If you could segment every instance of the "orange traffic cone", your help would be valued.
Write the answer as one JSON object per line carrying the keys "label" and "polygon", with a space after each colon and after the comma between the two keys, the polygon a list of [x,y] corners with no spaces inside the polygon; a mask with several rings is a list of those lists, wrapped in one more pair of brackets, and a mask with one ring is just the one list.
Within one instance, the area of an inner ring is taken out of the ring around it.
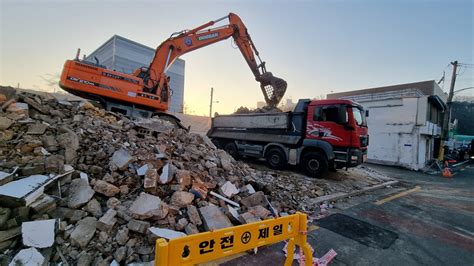
{"label": "orange traffic cone", "polygon": [[445,168],[443,169],[442,176],[446,178],[452,178],[453,176],[453,175],[450,170],[448,166],[448,162],[446,160],[445,164]]}

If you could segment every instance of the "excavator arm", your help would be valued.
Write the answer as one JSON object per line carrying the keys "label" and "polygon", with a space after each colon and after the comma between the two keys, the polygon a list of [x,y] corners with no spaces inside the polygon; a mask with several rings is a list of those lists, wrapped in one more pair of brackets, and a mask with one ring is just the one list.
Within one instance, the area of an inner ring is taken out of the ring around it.
{"label": "excavator arm", "polygon": [[[287,83],[282,79],[273,76],[271,72],[266,72],[265,63],[260,58],[259,54],[245,26],[242,21],[236,14],[230,13],[229,15],[214,21],[209,22],[191,30],[185,30],[174,34],[169,38],[160,44],[149,67],[138,69],[134,74],[144,79],[145,90],[156,93],[167,94],[169,90],[169,80],[166,74],[167,70],[179,56],[192,51],[232,37],[240,50],[256,79],[260,84],[266,103],[270,106],[276,106],[282,98],[287,88]],[[230,22],[226,25],[214,28],[209,28],[216,23],[227,18]],[[258,63],[255,59],[258,58]]]}

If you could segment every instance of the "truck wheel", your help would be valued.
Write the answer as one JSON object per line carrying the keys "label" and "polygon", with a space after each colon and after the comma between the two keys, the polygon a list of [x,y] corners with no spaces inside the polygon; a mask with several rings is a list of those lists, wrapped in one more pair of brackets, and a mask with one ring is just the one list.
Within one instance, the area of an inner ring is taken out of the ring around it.
{"label": "truck wheel", "polygon": [[279,170],[285,167],[287,163],[286,161],[286,157],[282,150],[278,148],[271,148],[266,154],[266,160],[270,168]]}
{"label": "truck wheel", "polygon": [[228,142],[230,143],[225,144],[223,149],[230,155],[235,159],[239,159],[240,157],[238,150],[236,146],[233,142]]}
{"label": "truck wheel", "polygon": [[324,173],[328,170],[328,161],[325,156],[318,152],[310,152],[306,154],[305,154],[302,159],[302,166],[306,174],[311,177],[321,178]]}

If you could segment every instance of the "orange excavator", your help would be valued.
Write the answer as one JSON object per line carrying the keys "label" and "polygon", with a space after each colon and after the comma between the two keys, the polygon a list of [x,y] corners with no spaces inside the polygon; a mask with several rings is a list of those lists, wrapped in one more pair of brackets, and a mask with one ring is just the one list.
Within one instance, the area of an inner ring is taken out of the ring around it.
{"label": "orange excavator", "polygon": [[[163,117],[171,117],[167,112],[170,101],[170,78],[165,74],[167,70],[179,56],[189,52],[232,37],[240,50],[256,79],[260,84],[267,105],[274,107],[280,102],[287,88],[287,83],[282,79],[273,76],[271,72],[266,71],[265,63],[261,60],[258,52],[243,22],[236,14],[231,13],[217,20],[209,22],[191,30],[185,30],[173,34],[157,48],[153,60],[148,67],[142,67],[134,71],[133,75],[126,74],[108,69],[101,65],[79,59],[79,50],[75,60],[66,60],[61,76],[59,86],[65,90],[81,97],[97,101],[107,110],[120,112],[127,115],[133,116],[150,117],[156,115]],[[226,25],[210,29],[214,24],[227,18],[230,22]]]}

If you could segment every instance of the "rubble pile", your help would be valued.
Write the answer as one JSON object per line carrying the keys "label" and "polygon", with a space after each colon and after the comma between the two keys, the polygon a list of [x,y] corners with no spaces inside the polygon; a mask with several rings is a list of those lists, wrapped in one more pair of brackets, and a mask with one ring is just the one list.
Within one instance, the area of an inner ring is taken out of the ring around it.
{"label": "rubble pile", "polygon": [[6,96],[0,103],[0,265],[59,263],[78,265],[108,265],[114,261],[118,263],[145,262],[154,260],[154,241],[161,237],[168,239],[260,220],[281,215],[294,210],[264,193],[269,191],[257,181],[259,173],[242,162],[237,162],[225,152],[217,149],[208,138],[175,128],[170,124],[157,119],[151,121],[133,121],[119,114],[110,113],[95,107],[90,102],[76,102],[60,101],[26,93],[17,94],[3,93],[4,87],[0,92]]}
{"label": "rubble pile", "polygon": [[283,112],[282,110],[276,107],[266,106],[260,108],[250,109],[248,107],[240,106],[234,113],[234,114],[238,114],[255,113],[270,113]]}

